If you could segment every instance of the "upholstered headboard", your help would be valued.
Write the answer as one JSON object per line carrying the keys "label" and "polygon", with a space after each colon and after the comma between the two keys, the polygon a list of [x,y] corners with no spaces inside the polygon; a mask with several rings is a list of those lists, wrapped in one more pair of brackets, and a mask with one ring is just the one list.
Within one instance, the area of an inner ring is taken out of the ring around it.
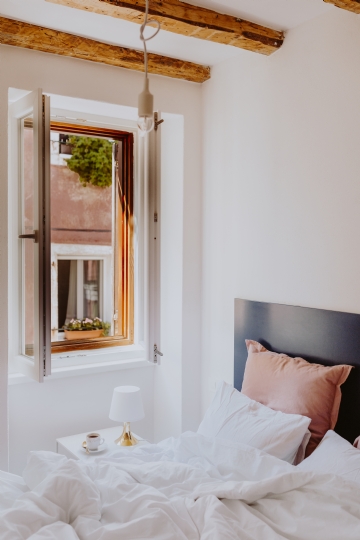
{"label": "upholstered headboard", "polygon": [[261,343],[270,350],[285,353],[291,356],[299,356],[310,362],[329,366],[337,364],[346,364],[355,366],[348,379],[341,388],[343,394],[338,421],[335,431],[352,443],[360,433],[360,315],[326,310],[251,301],[239,299],[235,299],[235,343],[234,366],[234,387],[241,390],[247,354],[245,339],[252,339]]}

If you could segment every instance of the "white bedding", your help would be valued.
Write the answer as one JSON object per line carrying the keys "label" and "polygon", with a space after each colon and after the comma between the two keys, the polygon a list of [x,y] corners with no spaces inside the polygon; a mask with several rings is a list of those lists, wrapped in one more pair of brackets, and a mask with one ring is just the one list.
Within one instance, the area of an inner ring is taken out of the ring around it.
{"label": "white bedding", "polygon": [[2,511],[7,509],[11,507],[16,499],[18,499],[21,495],[29,490],[26,484],[22,478],[18,476],[2,471],[0,471],[0,516]]}
{"label": "white bedding", "polygon": [[0,511],[0,540],[12,540],[30,538],[34,540],[122,540],[143,539],[224,540],[236,538],[243,540],[316,540],[360,540],[360,487],[337,476],[301,472],[291,465],[248,446],[210,438],[187,432],[178,439],[169,439],[159,444],[124,450],[121,456],[117,454],[90,464],[83,461],[71,461],[60,455],[44,452],[32,453],[23,477],[30,491],[24,492],[24,485],[11,507]]}

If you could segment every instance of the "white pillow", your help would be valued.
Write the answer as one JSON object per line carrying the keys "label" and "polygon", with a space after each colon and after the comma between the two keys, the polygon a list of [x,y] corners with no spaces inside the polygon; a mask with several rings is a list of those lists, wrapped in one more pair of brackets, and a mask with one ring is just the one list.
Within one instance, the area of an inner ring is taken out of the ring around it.
{"label": "white pillow", "polygon": [[292,464],[307,432],[311,420],[304,416],[292,414],[286,414],[279,411],[275,411],[249,398],[235,389],[230,385],[222,381],[217,386],[215,395],[197,431],[204,436],[217,437],[247,444],[252,447],[257,448]]}
{"label": "white pillow", "polygon": [[299,464],[304,460],[307,446],[311,437],[311,433],[308,429],[299,447],[298,451],[292,464],[294,465],[298,465]]}
{"label": "white pillow", "polygon": [[329,430],[313,453],[297,466],[299,470],[316,472],[321,473],[328,473],[338,475],[346,479],[360,483],[360,450],[354,447],[347,441],[333,431]]}

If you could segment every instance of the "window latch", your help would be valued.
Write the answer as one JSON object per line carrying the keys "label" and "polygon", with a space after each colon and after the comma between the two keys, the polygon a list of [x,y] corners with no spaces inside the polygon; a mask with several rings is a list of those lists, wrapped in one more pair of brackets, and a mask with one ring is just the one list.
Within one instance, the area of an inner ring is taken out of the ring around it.
{"label": "window latch", "polygon": [[38,231],[36,230],[31,234],[22,234],[17,237],[20,239],[34,239],[32,240],[36,243],[38,243],[39,239],[38,238]]}
{"label": "window latch", "polygon": [[161,125],[164,121],[164,119],[161,119],[159,120],[158,112],[155,112],[154,115],[154,128],[156,132],[157,130],[159,125]]}
{"label": "window latch", "polygon": [[154,358],[153,356],[154,363],[158,363],[158,356],[164,357],[162,356],[164,356],[162,352],[159,351],[156,344],[154,344]]}

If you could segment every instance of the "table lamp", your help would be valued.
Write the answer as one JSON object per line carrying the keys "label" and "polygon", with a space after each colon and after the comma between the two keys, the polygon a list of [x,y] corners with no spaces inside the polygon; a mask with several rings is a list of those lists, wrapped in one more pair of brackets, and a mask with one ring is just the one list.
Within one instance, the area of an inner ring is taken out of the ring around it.
{"label": "table lamp", "polygon": [[121,386],[114,388],[112,400],[109,417],[112,420],[119,422],[124,422],[123,431],[120,437],[114,441],[116,444],[122,446],[132,446],[137,444],[138,442],[131,432],[130,427],[130,422],[134,422],[143,419],[145,415],[144,414],[140,388],[133,386]]}

